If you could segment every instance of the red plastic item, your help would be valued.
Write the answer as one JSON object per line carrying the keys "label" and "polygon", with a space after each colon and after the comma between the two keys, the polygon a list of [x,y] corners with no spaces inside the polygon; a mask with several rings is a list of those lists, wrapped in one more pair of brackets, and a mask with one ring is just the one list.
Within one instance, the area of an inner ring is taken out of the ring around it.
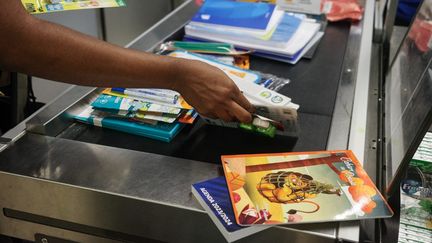
{"label": "red plastic item", "polygon": [[326,15],[328,20],[333,22],[347,19],[355,21],[358,21],[362,19],[363,13],[364,10],[356,0],[324,0],[322,3],[322,10]]}
{"label": "red plastic item", "polygon": [[412,40],[413,40],[415,44],[419,51],[423,52],[427,52],[430,48],[432,41],[432,23],[429,21],[416,18],[408,34],[408,37]]}

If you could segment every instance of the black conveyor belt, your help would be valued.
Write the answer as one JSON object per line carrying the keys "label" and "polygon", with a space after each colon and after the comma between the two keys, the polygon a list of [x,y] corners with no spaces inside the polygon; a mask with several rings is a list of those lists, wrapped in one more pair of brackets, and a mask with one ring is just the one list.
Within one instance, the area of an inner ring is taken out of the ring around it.
{"label": "black conveyor belt", "polygon": [[256,57],[251,58],[251,69],[291,79],[291,83],[285,86],[280,92],[292,98],[293,102],[300,104],[299,117],[300,132],[298,138],[288,137],[279,137],[272,139],[248,133],[238,129],[223,128],[206,125],[200,119],[194,126],[184,128],[171,143],[167,143],[106,129],[76,123],[63,133],[61,137],[87,142],[177,157],[215,163],[220,163],[220,155],[225,154],[260,153],[320,150],[325,151],[335,103],[350,26],[347,22],[328,24],[326,32],[312,60],[301,60],[298,64],[293,65]]}

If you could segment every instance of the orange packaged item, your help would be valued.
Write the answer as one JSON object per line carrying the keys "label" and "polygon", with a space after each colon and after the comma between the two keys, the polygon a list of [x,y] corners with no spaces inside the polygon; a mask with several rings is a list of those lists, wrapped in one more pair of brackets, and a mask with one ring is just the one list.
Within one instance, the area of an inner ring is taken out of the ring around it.
{"label": "orange packaged item", "polygon": [[324,0],[322,3],[322,12],[326,14],[328,20],[332,22],[348,19],[356,21],[361,20],[363,13],[363,9],[356,0]]}

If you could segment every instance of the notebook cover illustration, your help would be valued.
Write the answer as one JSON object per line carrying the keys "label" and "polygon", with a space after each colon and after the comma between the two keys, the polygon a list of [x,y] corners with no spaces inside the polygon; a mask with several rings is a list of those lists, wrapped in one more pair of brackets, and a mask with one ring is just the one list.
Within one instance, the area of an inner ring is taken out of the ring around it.
{"label": "notebook cover illustration", "polygon": [[60,0],[55,1],[49,0],[20,0],[28,13],[33,14],[39,14],[53,12],[74,10],[87,9],[102,8],[117,7],[121,7],[126,6],[125,0],[78,0],[80,1],[74,0],[75,1],[67,0]]}
{"label": "notebook cover illustration", "polygon": [[371,218],[391,217],[393,212],[351,151],[347,150],[327,151],[269,154],[222,156],[222,162],[237,223],[240,225],[305,223],[355,220]]}

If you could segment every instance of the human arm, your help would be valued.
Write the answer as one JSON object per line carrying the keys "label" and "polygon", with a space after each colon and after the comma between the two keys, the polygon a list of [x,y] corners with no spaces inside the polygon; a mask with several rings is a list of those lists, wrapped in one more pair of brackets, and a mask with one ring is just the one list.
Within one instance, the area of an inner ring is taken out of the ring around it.
{"label": "human arm", "polygon": [[2,36],[0,40],[0,66],[10,71],[17,71],[35,76],[79,85],[105,87],[115,87],[164,88],[179,91],[185,98],[200,114],[211,117],[216,117],[226,120],[239,120],[245,122],[250,121],[251,117],[248,111],[252,109],[251,105],[231,80],[221,71],[211,66],[201,62],[162,56],[131,50],[116,46],[52,23],[37,19],[27,14],[22,5],[20,0],[0,0],[0,32]]}

